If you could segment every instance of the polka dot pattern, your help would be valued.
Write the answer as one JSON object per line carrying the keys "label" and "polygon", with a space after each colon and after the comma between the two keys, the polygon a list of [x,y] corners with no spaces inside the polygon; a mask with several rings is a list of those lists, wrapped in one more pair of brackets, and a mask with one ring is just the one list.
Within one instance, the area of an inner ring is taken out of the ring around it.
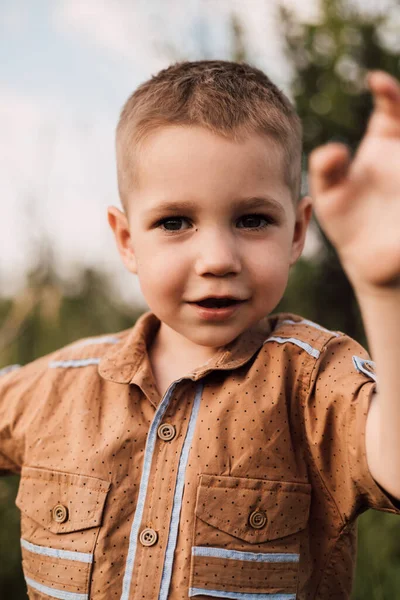
{"label": "polka dot pattern", "polygon": [[[176,435],[170,441],[155,437],[140,528],[155,529],[158,542],[146,547],[137,542],[128,598],[156,600],[159,596],[170,533],[174,502],[181,502],[168,599],[177,600],[188,596],[188,587],[246,593],[295,593],[300,600],[348,598],[351,590],[355,543],[355,517],[367,507],[398,513],[399,509],[373,480],[368,470],[365,452],[365,422],[374,381],[356,369],[351,357],[370,358],[360,346],[345,335],[329,332],[295,315],[283,314],[266,318],[175,386],[162,422],[174,426]],[[34,546],[93,555],[93,562],[37,554],[24,548],[24,567],[27,577],[58,590],[87,593],[92,600],[113,600],[121,597],[128,553],[132,551],[131,529],[138,501],[150,426],[162,400],[155,384],[147,350],[160,324],[154,315],[147,313],[128,331],[113,336],[113,345],[101,339],[72,345],[0,378],[0,469],[23,473],[17,502],[22,511],[22,537]],[[178,473],[198,385],[204,385],[185,470],[182,496],[176,495]],[[68,517],[63,523],[54,522],[51,511],[57,503],[66,506]],[[233,552],[233,557],[196,555],[192,547]],[[48,368],[51,361],[88,366]],[[260,514],[261,528],[253,527],[250,514]],[[42,599],[47,596],[29,587],[30,598]],[[252,558],[255,554],[263,556],[263,564]],[[264,342],[273,335],[281,341]]]}

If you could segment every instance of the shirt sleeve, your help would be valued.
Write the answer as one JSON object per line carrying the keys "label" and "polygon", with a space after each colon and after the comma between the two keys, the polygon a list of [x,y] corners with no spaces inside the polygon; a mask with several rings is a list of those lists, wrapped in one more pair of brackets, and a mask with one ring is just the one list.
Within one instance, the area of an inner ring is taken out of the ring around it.
{"label": "shirt sleeve", "polygon": [[376,380],[374,364],[363,347],[346,335],[340,335],[328,341],[322,349],[311,375],[309,391],[304,408],[304,417],[305,429],[311,460],[311,465],[324,489],[335,503],[344,520],[352,519],[368,508],[398,514],[400,513],[400,502],[385,492],[372,477],[368,467],[365,441],[366,421],[370,402],[378,384]]}
{"label": "shirt sleeve", "polygon": [[40,393],[40,386],[42,385],[43,359],[40,359],[23,367],[13,365],[0,370],[0,474],[19,473],[24,462],[26,434],[35,412],[35,404],[34,397],[36,393]]}

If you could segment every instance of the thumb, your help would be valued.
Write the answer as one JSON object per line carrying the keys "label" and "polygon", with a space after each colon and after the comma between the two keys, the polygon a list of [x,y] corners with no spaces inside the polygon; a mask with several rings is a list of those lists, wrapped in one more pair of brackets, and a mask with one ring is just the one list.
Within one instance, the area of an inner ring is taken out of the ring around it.
{"label": "thumb", "polygon": [[331,143],[324,146],[319,147],[311,153],[309,161],[309,173],[311,193],[313,197],[330,190],[340,184],[346,178],[350,163],[350,156],[349,149],[343,144],[335,143]]}

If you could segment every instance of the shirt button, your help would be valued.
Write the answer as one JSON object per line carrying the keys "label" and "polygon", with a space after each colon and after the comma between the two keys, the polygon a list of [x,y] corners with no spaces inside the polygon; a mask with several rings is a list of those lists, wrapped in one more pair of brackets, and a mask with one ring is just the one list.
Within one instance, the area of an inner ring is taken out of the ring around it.
{"label": "shirt button", "polygon": [[144,546],[152,546],[156,543],[158,539],[158,535],[156,531],[154,529],[148,528],[144,528],[140,534],[139,539],[140,543]]}
{"label": "shirt button", "polygon": [[175,426],[167,423],[163,423],[165,424],[161,424],[158,428],[158,436],[161,440],[166,441],[170,441],[175,438],[176,432]]}
{"label": "shirt button", "polygon": [[55,522],[60,523],[64,523],[68,518],[68,508],[61,504],[57,504],[52,510],[52,517]]}
{"label": "shirt button", "polygon": [[262,512],[258,510],[256,510],[251,513],[249,517],[249,523],[251,527],[255,529],[259,529],[263,528],[266,524],[267,523],[267,519],[266,515]]}

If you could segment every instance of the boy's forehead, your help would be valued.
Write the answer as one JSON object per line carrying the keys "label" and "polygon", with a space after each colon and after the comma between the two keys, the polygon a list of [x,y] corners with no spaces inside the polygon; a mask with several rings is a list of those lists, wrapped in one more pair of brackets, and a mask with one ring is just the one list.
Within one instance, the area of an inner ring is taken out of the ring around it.
{"label": "boy's forehead", "polygon": [[290,197],[290,191],[285,181],[284,170],[283,152],[278,143],[268,136],[255,133],[244,136],[238,140],[230,139],[214,133],[200,126],[171,126],[161,128],[148,136],[140,145],[136,156],[135,195],[144,196],[154,203],[159,198],[165,200],[187,200],[188,196],[201,199],[202,195],[231,198],[271,198],[280,203],[283,197]]}
{"label": "boy's forehead", "polygon": [[141,166],[146,169],[156,164],[181,167],[182,163],[190,162],[207,163],[219,166],[236,160],[245,164],[252,162],[255,166],[259,165],[275,167],[283,167],[282,163],[283,153],[281,146],[270,136],[254,132],[243,134],[238,137],[232,131],[232,136],[225,136],[215,133],[204,127],[198,126],[166,126],[153,131],[140,145],[139,157]]}

